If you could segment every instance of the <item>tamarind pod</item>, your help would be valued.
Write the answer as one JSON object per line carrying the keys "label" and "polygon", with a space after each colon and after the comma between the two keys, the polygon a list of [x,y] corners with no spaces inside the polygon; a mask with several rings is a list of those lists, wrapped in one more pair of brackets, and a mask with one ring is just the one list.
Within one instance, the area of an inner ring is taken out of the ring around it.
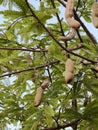
{"label": "tamarind pod", "polygon": [[67,41],[73,39],[76,33],[76,29],[72,28],[72,29],[68,36],[60,36],[59,39],[63,41]]}
{"label": "tamarind pod", "polygon": [[36,93],[34,101],[35,107],[39,106],[41,102],[42,98],[43,90],[41,87],[38,87]]}
{"label": "tamarind pod", "polygon": [[94,16],[98,17],[98,2],[94,2],[92,8],[92,12]]}
{"label": "tamarind pod", "polygon": [[74,74],[72,72],[68,71],[66,71],[65,74],[65,81],[66,83],[70,83],[73,79],[74,78]]}
{"label": "tamarind pod", "polygon": [[97,17],[92,14],[92,20],[93,24],[97,29],[98,27],[98,17]]}
{"label": "tamarind pod", "polygon": [[49,85],[49,78],[48,78],[46,79],[45,79],[43,83],[41,85],[42,89],[44,89],[48,87]]}
{"label": "tamarind pod", "polygon": [[68,71],[72,73],[74,72],[74,63],[73,62],[69,57],[66,62],[65,67],[66,71]]}
{"label": "tamarind pod", "polygon": [[65,18],[68,18],[73,16],[74,14],[73,10],[74,8],[74,0],[68,0],[66,5]]}
{"label": "tamarind pod", "polygon": [[71,27],[76,29],[80,27],[80,23],[76,20],[72,18],[68,17],[70,18],[67,18],[66,20],[69,25],[70,27],[71,25]]}

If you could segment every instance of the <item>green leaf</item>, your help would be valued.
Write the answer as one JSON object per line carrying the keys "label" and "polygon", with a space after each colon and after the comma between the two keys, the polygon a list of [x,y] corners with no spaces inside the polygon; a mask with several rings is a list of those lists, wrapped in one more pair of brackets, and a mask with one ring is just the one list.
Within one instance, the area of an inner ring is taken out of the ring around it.
{"label": "green leaf", "polygon": [[98,124],[95,123],[98,122],[98,100],[95,100],[93,101],[87,105],[85,109],[84,108],[83,118],[89,122],[90,126],[91,127],[97,129],[98,128]]}
{"label": "green leaf", "polygon": [[44,115],[46,119],[46,124],[47,122],[48,127],[51,127],[53,123],[54,112],[52,108],[49,106],[45,106],[44,109],[45,114]]}
{"label": "green leaf", "polygon": [[47,116],[53,117],[54,116],[54,112],[52,108],[49,106],[45,106],[44,109],[46,116],[49,117]]}
{"label": "green leaf", "polygon": [[0,4],[2,4],[3,0],[0,0]]}
{"label": "green leaf", "polygon": [[66,108],[65,111],[64,115],[68,120],[81,119],[82,115],[74,109],[72,109],[68,108],[70,109]]}
{"label": "green leaf", "polygon": [[85,78],[84,81],[84,83],[88,90],[92,92],[94,95],[98,97],[98,79],[93,78],[91,79],[92,78],[88,79],[90,78]]}

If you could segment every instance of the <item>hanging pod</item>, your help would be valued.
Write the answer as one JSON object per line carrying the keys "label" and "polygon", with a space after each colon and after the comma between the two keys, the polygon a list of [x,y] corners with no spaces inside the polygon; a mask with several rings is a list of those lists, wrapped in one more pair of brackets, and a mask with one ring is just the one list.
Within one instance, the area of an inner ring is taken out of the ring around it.
{"label": "hanging pod", "polygon": [[96,0],[97,1],[93,3],[92,8],[92,21],[95,27],[98,28],[98,1]]}
{"label": "hanging pod", "polygon": [[48,88],[50,80],[48,79],[50,78],[46,78],[40,86],[40,87],[37,88],[35,97],[34,102],[34,106],[37,107],[41,104],[43,93],[46,88]]}
{"label": "hanging pod", "polygon": [[72,72],[73,74],[74,70],[74,64],[72,60],[73,59],[68,58],[65,65],[65,69],[68,71]]}
{"label": "hanging pod", "polygon": [[73,19],[74,13],[73,9],[74,11],[74,0],[68,0],[66,5],[65,18],[69,26],[73,28],[78,29],[80,26],[80,24],[77,20]]}
{"label": "hanging pod", "polygon": [[43,93],[43,91],[42,87],[38,87],[36,93],[35,97],[34,102],[35,107],[39,106],[41,102]]}
{"label": "hanging pod", "polygon": [[70,83],[73,79],[74,77],[74,73],[70,72],[71,71],[66,71],[65,74],[65,81],[66,83]]}
{"label": "hanging pod", "polygon": [[76,33],[76,29],[75,28],[71,28],[71,29],[70,33],[66,36],[60,36],[59,39],[63,41],[67,41],[73,39]]}
{"label": "hanging pod", "polygon": [[76,30],[80,27],[80,23],[72,17],[74,17],[74,0],[67,0],[66,8],[65,13],[65,17],[67,24],[71,27],[71,31],[68,36],[61,36],[60,35],[59,40],[66,41],[73,39],[76,33]]}
{"label": "hanging pod", "polygon": [[48,87],[49,85],[49,78],[48,78],[46,79],[45,79],[43,83],[41,85],[42,89],[44,89]]}
{"label": "hanging pod", "polygon": [[69,83],[73,80],[74,76],[74,64],[72,60],[73,59],[68,58],[65,64],[65,82],[68,83]]}

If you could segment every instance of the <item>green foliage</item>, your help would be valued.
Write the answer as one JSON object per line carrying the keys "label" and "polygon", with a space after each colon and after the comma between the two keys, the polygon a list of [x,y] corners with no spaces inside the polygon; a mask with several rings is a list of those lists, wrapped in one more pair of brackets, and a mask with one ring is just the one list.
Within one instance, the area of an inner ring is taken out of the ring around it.
{"label": "green foliage", "polygon": [[[84,63],[85,59],[94,61],[98,59],[98,46],[94,45],[90,37],[88,37],[82,27],[78,29],[80,35],[76,35],[74,39],[65,43],[58,40],[58,37],[62,35],[62,28],[66,35],[69,31],[69,27],[64,20],[59,17],[62,10],[59,9],[63,8],[59,2],[59,1],[48,0],[44,0],[44,3],[39,3],[41,2],[35,0],[30,3],[29,2],[30,7],[28,7],[25,0],[0,0],[1,6],[7,7],[7,10],[0,11],[4,18],[4,22],[0,26],[0,130],[6,129],[6,125],[8,124],[20,122],[21,128],[23,130],[41,130],[46,128],[55,127],[59,127],[59,125],[63,125],[64,123],[68,123],[74,120],[79,120],[80,122],[78,124],[77,129],[82,130],[88,129],[89,130],[98,130],[98,100],[97,102],[98,94],[98,74],[95,70],[95,66],[94,62],[87,62],[87,64]],[[86,0],[81,1],[75,0],[75,8],[79,15],[83,18],[88,22],[92,21],[91,20],[91,8],[93,1],[89,0],[85,1]],[[65,63],[69,55],[74,62],[74,79],[70,84],[66,84],[64,79],[65,71]],[[42,97],[42,101],[39,107],[34,107],[34,100],[36,93],[37,88],[40,86],[47,77],[50,79],[49,87],[45,89]],[[59,46],[55,39],[64,47],[66,48],[66,44],[69,50],[71,49],[78,55],[69,54],[63,49]],[[34,2],[38,2],[38,7],[34,7]],[[30,10],[31,6],[34,15]],[[80,49],[74,49],[79,47],[82,46]],[[35,18],[34,13],[37,17],[38,19]],[[96,40],[93,36],[91,37],[95,40]],[[53,7],[54,3],[56,8]],[[55,18],[58,21],[54,21]]]}

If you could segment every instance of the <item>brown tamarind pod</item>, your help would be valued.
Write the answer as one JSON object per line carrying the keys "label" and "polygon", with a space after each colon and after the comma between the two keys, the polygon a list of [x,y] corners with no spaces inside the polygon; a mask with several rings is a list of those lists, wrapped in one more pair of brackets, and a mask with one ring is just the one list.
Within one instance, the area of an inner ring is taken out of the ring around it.
{"label": "brown tamarind pod", "polygon": [[43,91],[42,87],[38,87],[36,93],[34,101],[35,107],[39,106],[41,102],[42,98]]}
{"label": "brown tamarind pod", "polygon": [[98,17],[98,2],[94,2],[92,7],[92,11],[93,15],[94,16]]}
{"label": "brown tamarind pod", "polygon": [[94,2],[92,8],[92,21],[95,27],[98,28],[98,2]]}
{"label": "brown tamarind pod", "polygon": [[71,27],[76,29],[80,27],[80,23],[76,20],[72,18],[68,17],[70,18],[67,18],[66,20],[69,25],[70,27],[71,25]]}
{"label": "brown tamarind pod", "polygon": [[74,13],[73,14],[74,4],[74,0],[68,0],[66,5],[66,9],[65,14],[66,18],[73,17]]}
{"label": "brown tamarind pod", "polygon": [[77,20],[73,19],[74,13],[74,0],[67,0],[66,8],[65,13],[65,18],[68,24],[72,29],[72,30],[68,36],[60,36],[59,39],[65,41],[71,40],[73,37],[74,39],[74,37],[76,33],[76,28],[77,30],[80,26],[80,24]]}
{"label": "brown tamarind pod", "polygon": [[98,17],[93,15],[92,13],[92,21],[95,27],[98,28]]}
{"label": "brown tamarind pod", "polygon": [[66,83],[70,83],[73,79],[74,78],[74,74],[72,72],[68,71],[66,71],[65,74],[65,81]]}
{"label": "brown tamarind pod", "polygon": [[44,89],[48,87],[49,85],[49,78],[48,78],[46,79],[45,79],[43,83],[41,85],[42,89]]}
{"label": "brown tamarind pod", "polygon": [[72,73],[74,72],[74,63],[73,62],[69,57],[66,62],[65,67],[66,71],[68,71]]}
{"label": "brown tamarind pod", "polygon": [[73,12],[74,8],[74,0],[68,0],[66,6],[65,14],[65,18],[69,26],[71,26],[71,27],[76,29],[80,27],[80,23],[76,20],[72,18],[74,15],[74,10]]}
{"label": "brown tamarind pod", "polygon": [[73,39],[76,33],[76,29],[74,28],[72,28],[72,29],[68,36],[60,36],[59,39],[63,41],[67,41]]}

